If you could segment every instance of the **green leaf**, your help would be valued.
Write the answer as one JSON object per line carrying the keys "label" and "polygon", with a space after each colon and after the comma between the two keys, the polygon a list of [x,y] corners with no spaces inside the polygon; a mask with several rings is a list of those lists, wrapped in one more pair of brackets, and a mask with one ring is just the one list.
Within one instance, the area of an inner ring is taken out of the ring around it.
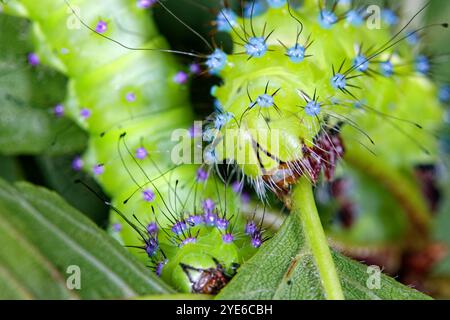
{"label": "green leaf", "polygon": [[[301,222],[297,215],[292,214],[285,222],[279,233],[271,240],[264,245],[257,254],[239,269],[237,274],[230,283],[216,298],[220,299],[289,299],[308,300],[325,298],[318,271],[309,248],[306,244]],[[381,274],[380,289],[369,289],[367,285],[370,275],[366,266],[351,260],[337,253],[333,253],[334,259],[346,299],[386,299],[390,300],[405,299],[430,299],[429,297],[415,290],[405,286],[386,276]]]}
{"label": "green leaf", "polygon": [[[170,293],[171,289],[155,276],[115,241],[79,212],[71,207],[56,194],[45,189],[25,183],[19,183],[14,187],[0,179],[0,242],[2,246],[0,253],[0,299],[23,299],[99,299],[128,298],[145,295]],[[66,273],[70,265],[80,267],[81,290],[69,290],[65,284],[71,274]]]}

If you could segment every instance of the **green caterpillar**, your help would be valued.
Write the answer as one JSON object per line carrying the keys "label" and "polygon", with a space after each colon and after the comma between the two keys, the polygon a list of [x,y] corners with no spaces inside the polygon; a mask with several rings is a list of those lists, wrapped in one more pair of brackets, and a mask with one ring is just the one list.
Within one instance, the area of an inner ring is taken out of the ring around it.
{"label": "green caterpillar", "polygon": [[[230,32],[235,43],[233,54],[228,55],[218,48],[206,57],[205,64],[211,74],[222,76],[223,85],[213,88],[218,110],[210,119],[205,136],[211,143],[205,153],[206,163],[213,164],[226,160],[236,162],[244,174],[252,180],[261,197],[268,186],[287,202],[290,187],[303,177],[315,183],[323,169],[326,178],[332,179],[339,157],[363,151],[366,143],[390,167],[407,168],[410,164],[434,161],[438,142],[430,138],[429,131],[437,129],[442,117],[435,86],[424,76],[430,71],[431,59],[425,55],[415,56],[405,41],[397,42],[402,35],[393,38],[388,25],[397,21],[394,13],[386,9],[383,13],[384,24],[382,29],[367,29],[364,24],[368,19],[365,8],[353,7],[346,1],[337,1],[330,8],[319,1],[305,1],[302,6],[293,6],[290,1],[273,1],[248,3],[241,19],[228,8],[220,10],[215,23],[218,30]],[[260,224],[253,221],[246,223],[238,214],[238,200],[225,191],[217,190],[217,182],[211,178],[204,182],[207,172],[192,166],[173,167],[168,158],[168,153],[158,154],[159,150],[171,150],[170,133],[174,128],[188,128],[192,118],[186,102],[186,92],[175,79],[178,71],[173,61],[161,49],[167,45],[135,2],[113,0],[101,5],[80,1],[71,1],[69,9],[63,0],[35,4],[31,1],[10,2],[9,7],[33,20],[40,59],[68,75],[71,80],[65,110],[91,133],[90,148],[82,161],[93,170],[105,190],[115,199],[114,208],[128,214],[127,223],[112,217],[111,229],[125,244],[145,249],[156,272],[181,291],[215,293],[227,283],[238,265],[251,256],[264,240]],[[88,27],[62,32],[56,26],[66,25],[68,14],[76,20],[75,11]],[[402,132],[393,139],[386,139],[386,133],[392,131],[392,125]],[[418,112],[422,130],[412,121]],[[427,147],[427,153],[417,153],[417,145]],[[136,232],[146,241],[143,247],[136,239]],[[130,48],[145,48],[149,50],[127,50]],[[142,197],[136,196],[136,190],[142,191]],[[132,221],[131,214],[135,214],[138,221]],[[161,230],[155,238],[156,227]],[[219,203],[228,203],[220,209]],[[51,9],[45,13],[42,7]]]}
{"label": "green caterpillar", "polygon": [[[222,76],[223,85],[214,88],[213,93],[220,107],[219,115],[227,119],[217,126],[212,144],[217,161],[227,160],[236,162],[262,193],[268,188],[282,195],[302,176],[316,182],[323,168],[327,178],[331,178],[338,159],[346,153],[373,153],[388,166],[404,169],[414,164],[434,162],[439,144],[432,134],[439,128],[443,115],[438,98],[437,87],[426,77],[431,70],[432,57],[412,49],[410,42],[423,30],[404,30],[393,37],[392,26],[399,25],[399,17],[390,9],[379,9],[380,28],[370,27],[371,20],[376,21],[366,7],[353,5],[348,1],[336,1],[329,5],[324,1],[310,0],[297,7],[288,1],[250,1],[245,8],[243,19],[226,8],[219,16],[217,22],[221,29],[230,33],[235,44],[233,54],[227,55],[218,48],[207,61],[213,73]],[[397,133],[391,137],[386,135],[393,131]]]}
{"label": "green caterpillar", "polygon": [[[190,165],[175,166],[171,160],[171,151],[174,144],[171,140],[172,130],[190,127],[193,117],[188,102],[185,74],[180,72],[173,58],[162,49],[168,46],[148,16],[149,1],[112,0],[97,2],[85,0],[67,1],[61,0],[31,1],[7,1],[4,11],[26,17],[31,20],[37,52],[29,55],[30,64],[36,66],[41,62],[56,68],[69,78],[67,102],[55,108],[55,116],[69,115],[90,133],[89,147],[83,158],[77,158],[73,164],[75,169],[89,170],[113,199],[113,210],[120,215],[111,214],[111,233],[143,259],[161,277],[180,291],[213,294],[218,292],[231,278],[239,264],[252,255],[265,239],[259,223],[251,221],[246,225],[238,210],[240,201],[217,184],[206,168]],[[119,43],[136,48],[141,47],[147,50],[130,50]]]}

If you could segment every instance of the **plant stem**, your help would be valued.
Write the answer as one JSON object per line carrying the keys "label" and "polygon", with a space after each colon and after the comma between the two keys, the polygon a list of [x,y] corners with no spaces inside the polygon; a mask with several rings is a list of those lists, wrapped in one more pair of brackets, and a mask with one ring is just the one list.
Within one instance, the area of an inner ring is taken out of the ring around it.
{"label": "plant stem", "polygon": [[319,271],[320,276],[327,300],[341,300],[345,299],[335,265],[331,253],[326,236],[324,232],[316,206],[311,183],[305,178],[301,178],[295,186],[292,194],[293,212],[299,216],[302,222],[306,239],[311,249],[315,261]]}

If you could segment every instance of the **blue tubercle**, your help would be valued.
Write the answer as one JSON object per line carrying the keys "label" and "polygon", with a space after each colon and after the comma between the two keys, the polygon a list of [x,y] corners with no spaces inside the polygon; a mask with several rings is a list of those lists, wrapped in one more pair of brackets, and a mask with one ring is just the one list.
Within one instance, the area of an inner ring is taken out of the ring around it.
{"label": "blue tubercle", "polygon": [[215,99],[214,102],[214,110],[220,112],[224,111],[223,110],[223,107],[221,103],[218,99]]}
{"label": "blue tubercle", "polygon": [[445,85],[441,87],[439,93],[439,100],[443,103],[449,103],[450,101],[450,87],[449,85]]}
{"label": "blue tubercle", "polygon": [[305,107],[305,112],[310,116],[314,117],[319,115],[321,111],[321,105],[318,101],[312,100],[310,101],[309,101]]}
{"label": "blue tubercle", "polygon": [[213,53],[208,56],[206,62],[205,62],[210,74],[215,75],[221,72],[226,65],[227,61],[227,54],[223,51],[219,49],[215,49]]}
{"label": "blue tubercle", "polygon": [[267,0],[268,5],[273,8],[280,8],[287,4],[287,0]]}
{"label": "blue tubercle", "polygon": [[394,26],[398,24],[399,22],[399,18],[398,16],[393,10],[389,9],[385,8],[387,9],[383,9],[382,14],[383,21],[388,25],[390,26]]}
{"label": "blue tubercle", "polygon": [[207,164],[216,164],[217,162],[217,158],[215,152],[215,150],[211,148],[212,149],[205,149],[203,156],[204,156],[204,162]]}
{"label": "blue tubercle", "polygon": [[218,129],[219,130],[224,126],[233,118],[233,114],[229,112],[225,112],[227,113],[222,113],[216,114],[215,118],[214,119],[214,128]]}
{"label": "blue tubercle", "polygon": [[232,31],[232,29],[237,23],[237,17],[236,13],[232,10],[227,8],[225,8],[221,10],[217,16],[216,20],[217,30],[220,31],[224,32],[228,32]]}
{"label": "blue tubercle", "polygon": [[268,49],[268,47],[266,41],[264,37],[254,37],[250,38],[247,44],[245,44],[246,53],[251,57],[257,57],[255,58],[261,57],[265,55]]}
{"label": "blue tubercle", "polygon": [[367,102],[364,98],[363,100],[361,100],[355,101],[353,105],[355,109],[362,109]]}
{"label": "blue tubercle", "polygon": [[341,89],[339,90],[345,89],[346,85],[347,85],[347,81],[346,77],[342,74],[338,73],[339,74],[334,75],[331,80],[331,83],[334,89]]}
{"label": "blue tubercle", "polygon": [[417,32],[413,31],[411,32],[409,32],[406,39],[410,45],[414,45],[413,46],[418,44],[420,40],[420,38]]}
{"label": "blue tubercle", "polygon": [[361,26],[364,22],[365,18],[362,10],[360,9],[353,9],[349,11],[348,11],[346,15],[346,21],[350,24],[354,26]]}
{"label": "blue tubercle", "polygon": [[[203,141],[207,142],[211,142],[215,140],[217,136],[218,133],[216,129],[210,129],[212,128],[205,130],[202,137]],[[206,157],[206,154],[205,155]]]}
{"label": "blue tubercle", "polygon": [[274,104],[274,97],[268,94],[264,94],[257,97],[256,102],[261,108],[268,108],[273,106]]}
{"label": "blue tubercle", "polygon": [[369,63],[368,58],[361,54],[354,59],[353,64],[353,65],[358,71],[363,72],[367,71],[369,68]]}
{"label": "blue tubercle", "polygon": [[243,12],[243,16],[246,18],[250,18],[251,16],[255,17],[260,15],[264,13],[266,11],[267,7],[265,1],[261,0],[257,0],[253,2],[248,2],[244,4]]}
{"label": "blue tubercle", "polygon": [[381,62],[380,65],[381,73],[386,77],[391,77],[394,73],[394,67],[392,62],[388,60],[388,61]]}
{"label": "blue tubercle", "polygon": [[321,26],[325,29],[329,29],[335,24],[338,22],[338,19],[335,13],[331,11],[327,10],[321,10],[318,17],[318,21]]}
{"label": "blue tubercle", "polygon": [[416,59],[415,64],[416,71],[420,73],[420,74],[427,75],[430,71],[431,67],[430,60],[427,56],[423,55],[419,55]]}
{"label": "blue tubercle", "polygon": [[296,44],[296,45],[288,49],[287,50],[286,54],[290,59],[292,62],[297,63],[298,63],[303,61],[305,57],[305,51],[306,51],[305,47],[302,46],[298,44]]}
{"label": "blue tubercle", "polygon": [[210,92],[211,96],[215,97],[218,89],[219,87],[217,85],[213,85],[210,90]]}

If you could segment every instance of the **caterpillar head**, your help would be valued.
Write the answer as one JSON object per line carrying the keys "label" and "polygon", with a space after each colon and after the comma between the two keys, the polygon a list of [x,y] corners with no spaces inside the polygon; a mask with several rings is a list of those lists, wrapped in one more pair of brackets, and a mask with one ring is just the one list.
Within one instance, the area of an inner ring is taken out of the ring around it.
{"label": "caterpillar head", "polygon": [[[307,1],[299,8],[293,7],[289,1],[268,1],[265,12],[252,1],[243,17],[219,14],[227,23],[234,45],[232,54],[226,54],[218,48],[208,58],[206,64],[211,74],[218,74],[223,78],[223,85],[213,88],[212,93],[217,100],[217,111],[208,127],[213,133],[209,139],[214,161],[233,161],[254,181],[262,194],[265,185],[274,190],[285,189],[303,175],[316,182],[322,169],[330,180],[338,159],[344,155],[344,146],[368,145],[388,159],[390,153],[405,144],[405,139],[392,139],[393,144],[387,143],[379,136],[381,127],[385,129],[394,122],[402,128],[397,131],[407,131],[402,138],[413,135],[416,140],[411,149],[392,161],[416,161],[425,155],[418,156],[417,145],[425,145],[436,151],[436,143],[416,130],[420,126],[398,120],[411,118],[411,110],[420,110],[425,103],[427,110],[421,124],[430,129],[436,128],[442,116],[434,86],[424,76],[430,69],[430,58],[414,53],[407,42],[417,32],[410,32],[408,36],[391,35],[390,26],[399,22],[394,11],[386,9],[381,14],[380,28],[372,28],[369,14],[365,7],[352,6],[346,1],[336,1],[334,6],[329,7],[320,1]],[[415,92],[405,97],[398,87]],[[374,140],[372,134],[380,139]]]}

